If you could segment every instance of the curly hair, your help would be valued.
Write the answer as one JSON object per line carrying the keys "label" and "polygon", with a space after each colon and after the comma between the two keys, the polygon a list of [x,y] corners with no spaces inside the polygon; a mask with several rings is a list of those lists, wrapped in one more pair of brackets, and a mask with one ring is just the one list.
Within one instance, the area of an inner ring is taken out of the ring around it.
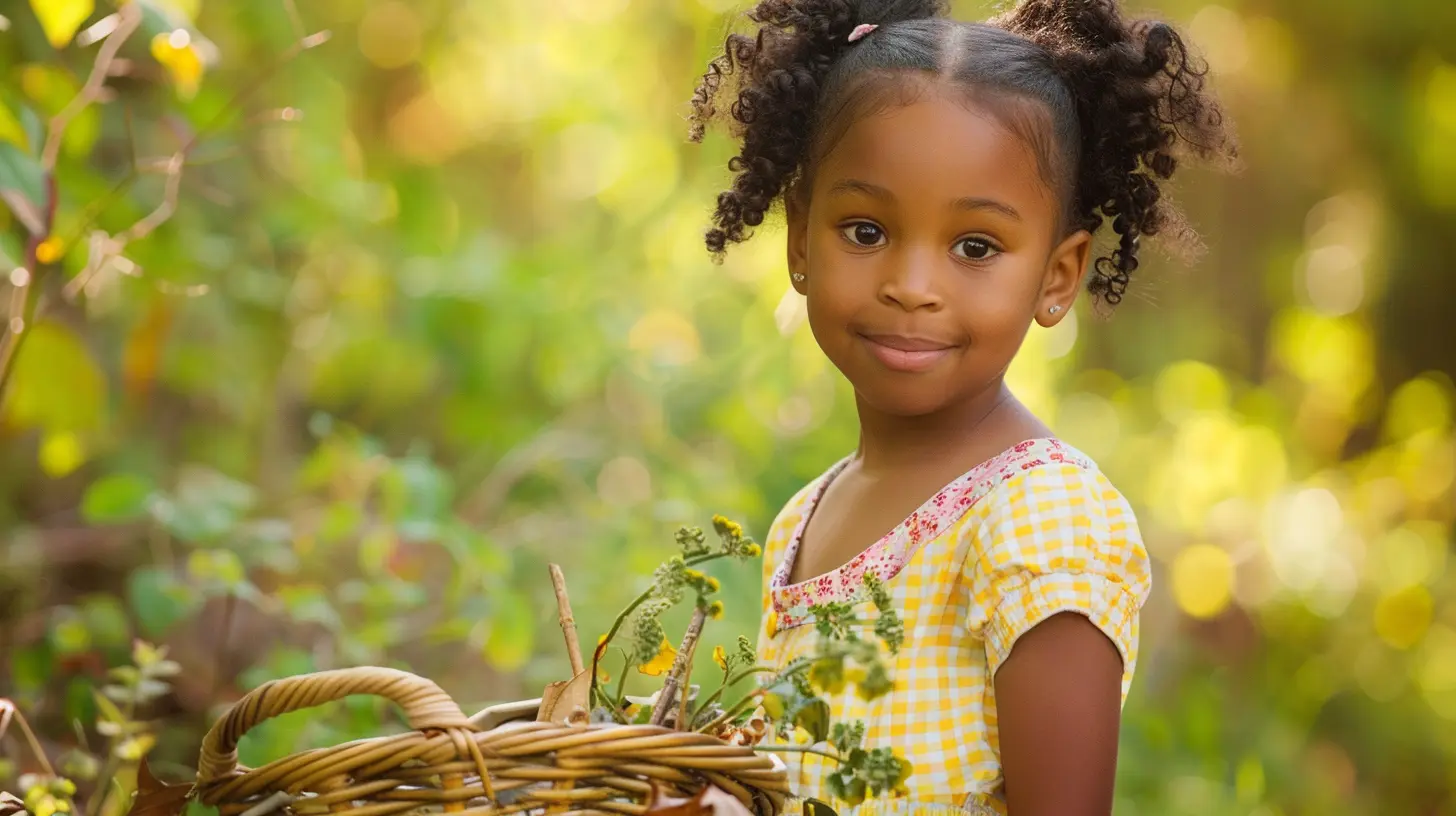
{"label": "curly hair", "polygon": [[[1115,0],[1026,0],[985,24],[951,21],[943,0],[761,0],[747,15],[757,27],[752,35],[730,34],[694,93],[691,138],[697,142],[711,123],[725,121],[741,147],[729,163],[732,186],[720,194],[705,244],[719,258],[730,244],[746,240],[771,209],[810,175],[813,165],[854,120],[876,106],[892,105],[906,74],[920,74],[990,93],[996,112],[1033,147],[1048,185],[1061,194],[1063,228],[1096,232],[1108,219],[1117,238],[1115,249],[1094,261],[1088,291],[1111,306],[1119,303],[1137,267],[1140,237],[1161,235],[1182,249],[1194,249],[1198,239],[1160,189],[1185,156],[1233,161],[1238,149],[1218,103],[1205,88],[1206,68],[1192,57],[1178,31],[1163,22],[1125,18]],[[849,33],[865,22],[879,26],[871,36],[851,45]],[[719,99],[731,90],[732,102],[724,110]]]}

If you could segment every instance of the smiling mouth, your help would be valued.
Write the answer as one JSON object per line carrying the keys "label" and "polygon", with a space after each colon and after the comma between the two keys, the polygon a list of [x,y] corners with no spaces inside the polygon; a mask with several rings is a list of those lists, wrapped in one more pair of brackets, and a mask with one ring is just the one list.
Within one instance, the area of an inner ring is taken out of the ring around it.
{"label": "smiling mouth", "polygon": [[876,334],[860,334],[861,339],[873,356],[889,369],[904,372],[919,372],[927,370],[952,353],[956,345],[931,338]]}

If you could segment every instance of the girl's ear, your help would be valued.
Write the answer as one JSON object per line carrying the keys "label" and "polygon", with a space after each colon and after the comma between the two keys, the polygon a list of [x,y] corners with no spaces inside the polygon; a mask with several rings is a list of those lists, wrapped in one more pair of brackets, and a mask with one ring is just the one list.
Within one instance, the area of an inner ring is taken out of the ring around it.
{"label": "girl's ear", "polygon": [[1034,319],[1044,327],[1055,326],[1069,312],[1077,294],[1081,289],[1087,271],[1092,242],[1092,235],[1087,230],[1078,230],[1066,238],[1054,249],[1049,257]]}
{"label": "girl's ear", "polygon": [[807,286],[807,208],[797,190],[791,189],[784,197],[788,233],[786,245],[788,269],[793,288],[802,295],[806,294]]}

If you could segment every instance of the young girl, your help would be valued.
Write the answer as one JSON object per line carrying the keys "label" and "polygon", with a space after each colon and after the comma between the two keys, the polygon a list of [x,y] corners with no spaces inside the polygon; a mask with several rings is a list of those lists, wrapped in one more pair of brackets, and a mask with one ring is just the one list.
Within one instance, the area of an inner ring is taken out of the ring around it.
{"label": "young girl", "polygon": [[[894,666],[895,690],[867,704],[850,688],[831,700],[835,719],[864,720],[870,745],[890,745],[914,764],[907,797],[862,805],[868,811],[1074,816],[1111,812],[1120,714],[1137,659],[1139,611],[1150,591],[1149,563],[1129,504],[1091,460],[1056,438],[1010,394],[1002,378],[1033,320],[1046,328],[1064,319],[1081,287],[1110,307],[1120,301],[1136,267],[1141,236],[1191,237],[1159,190],[1177,168],[1177,153],[1233,158],[1233,145],[1179,34],[1164,23],[1124,18],[1113,0],[1027,0],[985,25],[953,21],[935,0],[762,0],[749,14],[758,31],[729,37],[694,98],[695,137],[720,118],[742,139],[731,189],[720,195],[707,247],[719,255],[781,200],[786,208],[788,269],[818,344],[854,387],[861,427],[858,450],[801,490],[780,513],[766,538],[764,660],[784,664],[813,649],[817,635],[805,620],[808,605],[834,600],[862,602],[863,575],[871,570],[884,581],[904,619],[906,638]],[[790,773],[802,795],[828,800],[822,778],[833,766],[814,755],[789,754]],[[1092,235],[1110,219],[1115,248],[1093,261]]]}

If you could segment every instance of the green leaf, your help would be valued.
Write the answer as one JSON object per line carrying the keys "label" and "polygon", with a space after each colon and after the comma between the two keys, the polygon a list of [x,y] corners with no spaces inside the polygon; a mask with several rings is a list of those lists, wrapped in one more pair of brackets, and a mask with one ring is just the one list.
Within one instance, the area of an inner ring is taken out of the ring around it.
{"label": "green leaf", "polygon": [[0,94],[0,142],[8,143],[18,147],[23,151],[29,153],[38,147],[21,118],[26,109],[20,106],[21,115],[12,112],[12,106],[7,94]]}
{"label": "green leaf", "polygon": [[142,632],[149,637],[158,637],[164,634],[176,623],[187,616],[200,597],[194,589],[177,581],[171,572],[155,567],[143,567],[132,572],[128,580],[128,604],[133,611]]}
{"label": "green leaf", "polygon": [[185,805],[183,816],[218,816],[219,812],[218,808],[214,806],[204,804],[195,799],[189,799]]}
{"label": "green leaf", "polygon": [[58,619],[52,624],[50,636],[57,653],[63,655],[71,655],[83,653],[90,650],[92,646],[91,634],[82,618],[72,608],[58,608],[56,614]]}
{"label": "green leaf", "polygon": [[363,510],[357,503],[350,501],[340,501],[332,505],[325,511],[318,530],[318,537],[322,543],[335,543],[355,533],[364,520]]}
{"label": "green leaf", "polygon": [[485,657],[494,666],[503,671],[514,671],[522,667],[531,656],[535,635],[535,617],[527,600],[523,595],[512,590],[501,590],[494,599],[495,604],[485,647]]}
{"label": "green leaf", "polygon": [[193,550],[188,559],[188,572],[194,578],[203,583],[215,583],[225,587],[232,587],[242,583],[246,576],[245,569],[236,554],[229,550],[220,549]]}
{"label": "green leaf", "polygon": [[131,627],[120,599],[107,595],[96,595],[86,599],[82,607],[82,616],[93,642],[99,648],[108,649],[123,647],[129,643],[131,636]]}
{"label": "green leaf", "polygon": [[125,723],[127,719],[115,702],[107,696],[99,692],[94,692],[94,697],[100,721],[119,725]]}
{"label": "green leaf", "polygon": [[830,726],[830,710],[826,700],[815,698],[801,706],[795,714],[793,722],[797,726],[803,729],[809,733],[814,743],[820,743],[828,737]]}
{"label": "green leaf", "polygon": [[84,22],[90,17],[94,10],[94,0],[31,0],[31,5],[44,32],[52,47],[59,49],[68,45]]}
{"label": "green leaf", "polygon": [[196,543],[214,541],[233,531],[243,517],[252,507],[257,497],[253,488],[210,469],[190,466],[183,471],[177,491],[172,497],[160,497],[152,503],[152,515],[179,539]]}
{"label": "green leaf", "polygon": [[83,496],[81,510],[83,518],[94,524],[104,524],[130,521],[145,515],[148,503],[154,492],[154,485],[147,479],[136,474],[118,473],[103,477],[90,485]]}

